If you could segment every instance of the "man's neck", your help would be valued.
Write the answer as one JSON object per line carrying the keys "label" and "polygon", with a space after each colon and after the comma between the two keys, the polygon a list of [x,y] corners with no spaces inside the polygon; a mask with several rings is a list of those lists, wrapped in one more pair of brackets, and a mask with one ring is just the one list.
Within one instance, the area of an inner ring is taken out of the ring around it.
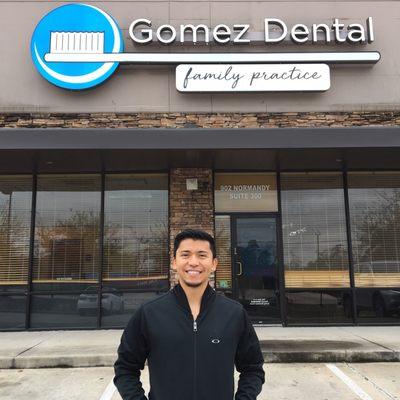
{"label": "man's neck", "polygon": [[195,318],[200,310],[201,300],[204,293],[208,285],[208,282],[206,282],[200,286],[196,287],[192,287],[187,285],[183,282],[180,282],[180,284],[185,293],[190,307],[193,315]]}

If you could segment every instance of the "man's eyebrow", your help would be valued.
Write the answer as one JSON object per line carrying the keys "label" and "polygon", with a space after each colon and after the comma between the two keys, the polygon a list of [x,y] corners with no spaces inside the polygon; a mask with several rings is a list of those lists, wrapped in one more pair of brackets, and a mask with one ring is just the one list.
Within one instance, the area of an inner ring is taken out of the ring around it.
{"label": "man's eyebrow", "polygon": [[[195,253],[202,254],[208,254],[208,251],[204,250],[199,250]],[[189,253],[192,251],[188,250],[180,250],[180,252],[179,250],[180,254],[185,253]]]}

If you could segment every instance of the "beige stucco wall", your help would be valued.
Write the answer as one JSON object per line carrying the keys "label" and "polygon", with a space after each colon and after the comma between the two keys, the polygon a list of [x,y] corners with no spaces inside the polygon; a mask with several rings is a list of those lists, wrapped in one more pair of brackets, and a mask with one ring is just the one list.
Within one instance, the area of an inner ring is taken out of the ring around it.
{"label": "beige stucco wall", "polygon": [[[122,1],[92,2],[116,18],[123,31],[127,51],[234,51],[281,51],[372,50],[381,52],[382,60],[373,67],[357,66],[333,67],[331,73],[331,89],[324,93],[182,94],[175,90],[174,66],[121,66],[106,83],[99,87],[81,92],[72,92],[55,87],[43,79],[34,68],[30,56],[29,46],[32,32],[43,15],[62,3],[51,1],[0,1],[0,113],[47,112],[72,112],[229,112],[348,111],[387,111],[400,109],[400,54],[398,42],[400,31],[400,2],[396,1],[237,1]],[[364,46],[336,45],[296,45],[290,44],[232,47],[199,46],[195,48],[188,46],[161,47],[154,45],[134,49],[127,30],[132,20],[142,17],[151,19],[156,26],[166,22],[175,25],[183,23],[203,23],[213,26],[219,23],[250,23],[253,31],[263,31],[263,18],[272,17],[281,18],[290,25],[299,22],[308,24],[324,22],[331,23],[333,17],[340,18],[344,23],[355,22],[363,23],[370,16],[374,18],[375,42]]]}

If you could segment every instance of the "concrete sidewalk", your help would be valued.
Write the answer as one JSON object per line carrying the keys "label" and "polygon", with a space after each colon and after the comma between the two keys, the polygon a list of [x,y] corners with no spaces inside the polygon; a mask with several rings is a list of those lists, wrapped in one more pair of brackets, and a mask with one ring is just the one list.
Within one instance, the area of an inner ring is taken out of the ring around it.
{"label": "concrete sidewalk", "polygon": [[[256,330],[260,340],[266,362],[359,362],[400,361],[400,327],[309,327],[305,328],[257,327]],[[16,368],[79,367],[112,366],[116,357],[116,352],[121,336],[122,330],[94,330],[90,331],[49,331],[27,332],[0,332],[0,368]]]}

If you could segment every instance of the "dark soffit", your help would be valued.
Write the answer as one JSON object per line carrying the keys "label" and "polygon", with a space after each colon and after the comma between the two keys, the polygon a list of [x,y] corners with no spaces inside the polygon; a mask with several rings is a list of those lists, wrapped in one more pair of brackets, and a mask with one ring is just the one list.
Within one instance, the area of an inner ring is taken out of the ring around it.
{"label": "dark soffit", "polygon": [[178,129],[131,129],[127,128],[117,129],[14,129],[0,128],[0,150],[29,150],[98,149],[150,149],[266,149],[302,149],[335,148],[339,149],[354,148],[400,148],[400,127],[350,127],[348,128],[301,128],[213,129],[188,128]]}

